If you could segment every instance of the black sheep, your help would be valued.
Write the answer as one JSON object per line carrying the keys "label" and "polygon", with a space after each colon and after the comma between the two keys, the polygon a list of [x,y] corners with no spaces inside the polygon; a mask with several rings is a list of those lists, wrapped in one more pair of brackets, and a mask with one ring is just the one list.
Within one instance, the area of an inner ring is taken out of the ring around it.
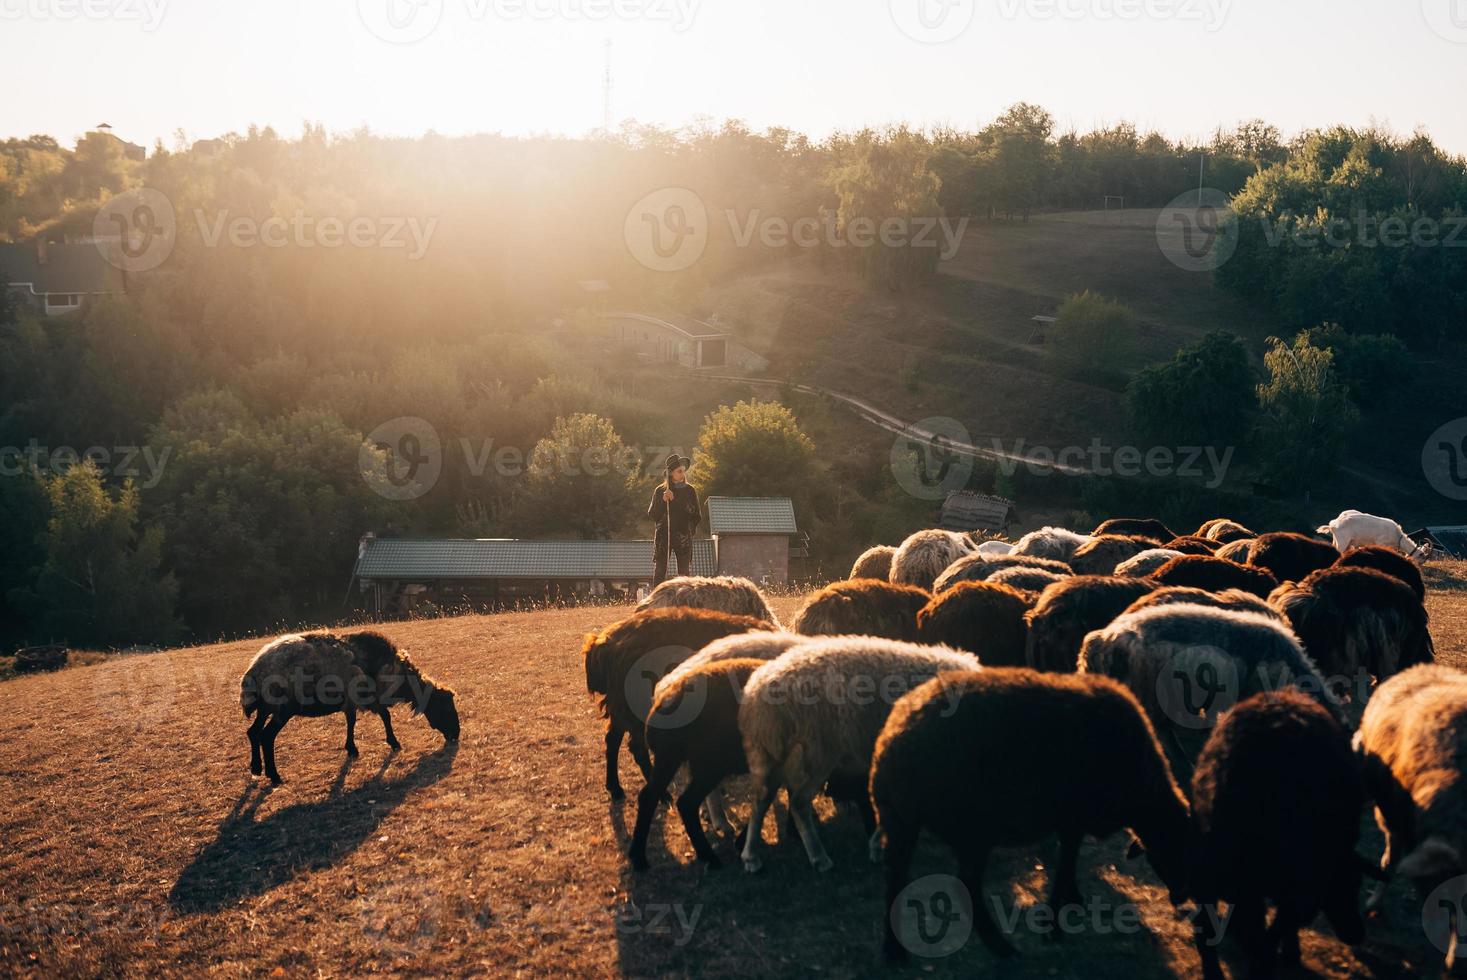
{"label": "black sheep", "polygon": [[960,583],[936,595],[917,615],[920,642],[949,646],[974,653],[984,666],[1024,666],[1027,631],[1025,615],[1034,605],[1035,595],[1003,584],[969,581]]}
{"label": "black sheep", "polygon": [[1112,535],[1139,536],[1152,538],[1160,542],[1170,540],[1179,536],[1159,520],[1148,518],[1143,519],[1131,518],[1117,518],[1104,521],[1091,532],[1092,536]]}
{"label": "black sheep", "polygon": [[1247,564],[1266,569],[1281,583],[1300,581],[1311,572],[1335,564],[1341,553],[1331,544],[1293,532],[1270,532],[1253,539],[1248,548]]}
{"label": "black sheep", "polygon": [[1026,665],[1037,670],[1056,672],[1075,672],[1082,643],[1089,632],[1107,626],[1139,598],[1159,588],[1159,584],[1147,578],[1100,576],[1077,576],[1046,587],[1033,609],[1026,616],[1029,632],[1026,642]]}
{"label": "black sheep", "polygon": [[1416,563],[1398,551],[1384,546],[1372,545],[1351,548],[1335,563],[1335,567],[1348,567],[1371,568],[1397,578],[1411,588],[1419,601],[1424,602],[1426,595],[1425,583],[1420,570]]}
{"label": "black sheep", "polygon": [[1266,598],[1279,584],[1277,579],[1266,569],[1244,565],[1217,557],[1198,555],[1185,555],[1171,561],[1151,574],[1151,578],[1164,585],[1194,587],[1215,593],[1232,588]]}

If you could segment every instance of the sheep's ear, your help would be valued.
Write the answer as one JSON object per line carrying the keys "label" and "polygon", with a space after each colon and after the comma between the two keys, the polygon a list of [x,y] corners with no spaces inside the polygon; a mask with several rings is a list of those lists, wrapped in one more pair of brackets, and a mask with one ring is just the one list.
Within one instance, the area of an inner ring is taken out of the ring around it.
{"label": "sheep's ear", "polygon": [[1440,836],[1434,834],[1425,840],[1401,861],[1397,868],[1398,873],[1416,879],[1446,876],[1461,872],[1462,867],[1462,856],[1458,848]]}
{"label": "sheep's ear", "polygon": [[1130,841],[1127,851],[1126,856],[1128,860],[1135,860],[1145,854],[1145,848],[1140,839],[1133,834]]}

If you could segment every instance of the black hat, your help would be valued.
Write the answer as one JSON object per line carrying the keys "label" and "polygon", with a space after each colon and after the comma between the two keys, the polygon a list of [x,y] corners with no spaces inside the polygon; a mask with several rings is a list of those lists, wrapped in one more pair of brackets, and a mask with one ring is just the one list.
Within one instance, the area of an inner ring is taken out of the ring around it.
{"label": "black hat", "polygon": [[668,471],[681,467],[686,468],[690,467],[691,461],[689,458],[680,456],[674,453],[668,456],[665,462],[665,469]]}

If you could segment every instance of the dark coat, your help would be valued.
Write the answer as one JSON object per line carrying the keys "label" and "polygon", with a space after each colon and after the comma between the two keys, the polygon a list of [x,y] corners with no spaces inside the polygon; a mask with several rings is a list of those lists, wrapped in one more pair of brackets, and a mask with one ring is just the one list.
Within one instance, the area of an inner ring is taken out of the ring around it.
{"label": "dark coat", "polygon": [[678,485],[674,490],[675,499],[669,504],[662,499],[667,483],[661,483],[654,489],[646,516],[655,522],[659,535],[665,533],[670,509],[674,536],[679,537],[689,537],[695,534],[701,522],[701,509],[696,490],[689,484]]}

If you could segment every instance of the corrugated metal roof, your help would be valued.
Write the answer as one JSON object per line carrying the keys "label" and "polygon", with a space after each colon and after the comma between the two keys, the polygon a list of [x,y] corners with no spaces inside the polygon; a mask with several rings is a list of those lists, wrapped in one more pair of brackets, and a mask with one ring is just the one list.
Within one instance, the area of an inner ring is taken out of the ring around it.
{"label": "corrugated metal roof", "polygon": [[[355,576],[366,579],[388,579],[418,582],[429,580],[508,579],[651,579],[654,546],[651,540],[611,541],[545,541],[490,539],[374,539],[367,542],[356,566]],[[712,540],[694,540],[692,573],[709,576],[716,574]]]}
{"label": "corrugated metal roof", "polygon": [[0,269],[7,284],[32,283],[36,293],[76,293],[121,292],[123,288],[120,272],[108,262],[99,246],[92,244],[51,244],[46,247],[47,262],[40,264],[35,244],[0,244]]}
{"label": "corrugated metal roof", "polygon": [[770,497],[766,498],[713,496],[707,499],[711,534],[757,533],[762,534],[797,534],[797,529],[792,502],[788,497]]}
{"label": "corrugated metal roof", "polygon": [[980,494],[969,491],[949,493],[942,508],[939,525],[942,529],[958,531],[1002,531],[1013,519],[1013,502],[1005,498]]}

